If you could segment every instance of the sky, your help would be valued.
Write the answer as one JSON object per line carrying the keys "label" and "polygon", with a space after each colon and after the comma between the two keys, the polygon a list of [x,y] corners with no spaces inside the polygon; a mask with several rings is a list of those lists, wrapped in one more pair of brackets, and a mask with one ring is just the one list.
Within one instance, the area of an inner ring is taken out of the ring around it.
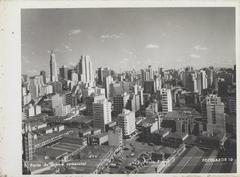
{"label": "sky", "polygon": [[198,68],[209,66],[220,67],[232,67],[236,63],[235,48],[235,13],[234,8],[228,7],[202,7],[194,8],[90,8],[60,9],[22,9],[21,14],[22,71],[22,74],[34,75],[39,74],[40,70],[44,70],[49,73],[50,50],[54,50],[58,67],[64,65],[71,66],[76,64],[79,60],[81,55],[89,55],[93,63],[93,68],[104,67],[109,67],[118,72],[133,69],[137,70],[151,65],[154,67],[162,67],[167,69],[174,68],[176,69],[187,66],[192,66]]}

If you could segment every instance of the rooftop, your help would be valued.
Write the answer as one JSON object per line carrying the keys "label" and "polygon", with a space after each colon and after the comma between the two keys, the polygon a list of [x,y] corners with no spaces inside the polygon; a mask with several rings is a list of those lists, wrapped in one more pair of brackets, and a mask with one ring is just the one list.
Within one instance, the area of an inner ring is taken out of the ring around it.
{"label": "rooftop", "polygon": [[139,124],[139,126],[146,127],[144,128],[152,126],[152,124],[153,124],[157,121],[154,119],[143,119]]}
{"label": "rooftop", "polygon": [[93,136],[95,137],[102,138],[100,137],[108,136],[108,132],[103,132],[103,133],[95,135]]}
{"label": "rooftop", "polygon": [[92,116],[79,115],[75,117],[70,120],[71,122],[75,122],[89,124],[92,120],[93,122],[93,116]]}
{"label": "rooftop", "polygon": [[48,115],[44,113],[41,113],[35,116],[32,116],[28,118],[23,120],[24,123],[28,123],[41,122],[45,121],[45,120],[48,116]]}
{"label": "rooftop", "polygon": [[165,128],[161,127],[156,133],[160,135],[162,135],[168,132],[171,132],[171,128]]}
{"label": "rooftop", "polygon": [[185,134],[186,135],[182,135],[176,132],[175,132],[173,133],[172,133],[166,136],[167,138],[171,138],[182,139],[187,135]]}
{"label": "rooftop", "polygon": [[41,148],[37,150],[36,155],[41,156],[47,156],[51,158],[53,160],[54,160],[62,156],[67,154],[67,152],[63,150],[54,149],[50,148]]}
{"label": "rooftop", "polygon": [[65,128],[65,129],[59,132],[54,132],[49,134],[45,134],[37,137],[39,138],[35,139],[37,140],[33,140],[33,144],[35,144],[35,145],[43,142],[52,138],[56,137],[60,135],[60,136],[68,133],[72,132],[72,130],[67,128]]}
{"label": "rooftop", "polygon": [[179,109],[177,110],[173,110],[172,112],[168,112],[164,117],[164,118],[169,119],[192,119],[194,116],[194,118],[198,117],[202,117],[201,116],[197,111],[186,109]]}
{"label": "rooftop", "polygon": [[89,159],[93,159],[93,161],[97,160],[98,159],[103,159],[106,154],[107,153],[111,151],[112,152],[114,151],[114,147],[106,145],[102,145],[100,146],[89,146],[82,151],[81,150],[80,158],[85,160]]}
{"label": "rooftop", "polygon": [[217,140],[221,140],[224,136],[221,132],[216,132],[212,133],[204,132],[203,134],[198,137],[203,138],[205,138]]}

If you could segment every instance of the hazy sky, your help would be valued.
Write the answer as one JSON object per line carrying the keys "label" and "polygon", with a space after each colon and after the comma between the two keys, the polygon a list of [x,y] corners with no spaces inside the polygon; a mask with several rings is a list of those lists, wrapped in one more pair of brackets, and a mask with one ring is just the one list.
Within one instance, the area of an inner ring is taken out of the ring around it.
{"label": "hazy sky", "polygon": [[178,68],[191,65],[197,68],[210,65],[217,66],[231,66],[235,64],[235,15],[234,8],[225,8],[131,8],[115,9],[117,8],[105,9],[96,8],[88,9],[28,9],[22,10],[21,18],[22,22],[22,73],[31,75],[38,74],[40,70],[46,70],[49,74],[49,51],[54,48],[58,67],[65,65],[71,65],[77,63],[81,55],[90,55],[94,69],[101,66],[107,66],[117,71],[122,71],[133,68],[138,69],[147,67],[147,65],[160,66],[166,68]]}

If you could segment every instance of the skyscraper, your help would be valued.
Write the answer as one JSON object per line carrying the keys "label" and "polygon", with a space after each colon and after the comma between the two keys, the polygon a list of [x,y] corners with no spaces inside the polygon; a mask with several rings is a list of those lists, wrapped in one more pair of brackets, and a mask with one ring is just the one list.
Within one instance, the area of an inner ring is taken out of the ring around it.
{"label": "skyscraper", "polygon": [[207,122],[207,131],[210,133],[216,132],[220,132],[225,133],[225,117],[224,108],[224,104],[225,103],[221,102],[221,98],[216,95],[211,94],[206,97],[201,104],[202,106],[202,112],[203,116]]}
{"label": "skyscraper", "polygon": [[42,75],[44,84],[46,84],[46,73],[43,69],[41,72],[40,70],[40,75]]}
{"label": "skyscraper", "polygon": [[57,65],[55,57],[55,54],[54,54],[52,49],[50,56],[50,80],[51,82],[58,81],[58,80]]}
{"label": "skyscraper", "polygon": [[101,100],[96,100],[93,104],[93,112],[94,122],[94,128],[100,128],[102,131],[103,133],[105,130],[105,125],[110,122],[112,121],[111,114],[111,103],[106,100],[108,99],[103,99]]}
{"label": "skyscraper", "polygon": [[168,89],[162,88],[164,89],[161,89],[162,94],[161,92],[162,100],[161,98],[162,110],[163,113],[172,112],[172,100],[171,91],[172,90]]}
{"label": "skyscraper", "polygon": [[93,83],[94,81],[93,71],[92,66],[92,62],[89,56],[81,56],[78,66],[79,77],[82,82],[87,83]]}
{"label": "skyscraper", "polygon": [[33,159],[33,137],[31,132],[27,132],[26,134],[23,134],[23,142],[24,160],[29,161]]}
{"label": "skyscraper", "polygon": [[103,83],[103,68],[101,67],[99,67],[97,71],[97,77],[98,75],[97,79],[98,77],[97,83],[100,85],[104,84]]}
{"label": "skyscraper", "polygon": [[149,76],[149,80],[153,80],[154,79],[153,70],[150,64],[148,67]]}
{"label": "skyscraper", "polygon": [[188,69],[185,69],[184,73],[183,71],[183,86],[184,86],[186,90],[193,91],[194,91],[194,72],[188,70]]}
{"label": "skyscraper", "polygon": [[106,76],[108,77],[104,77],[103,84],[103,85],[105,89],[105,94],[106,98],[109,98],[110,96],[110,85],[113,81],[113,78],[110,76]]}
{"label": "skyscraper", "polygon": [[130,95],[126,93],[125,93],[121,95],[117,95],[113,97],[113,114],[116,115],[120,114],[125,107],[126,107],[127,103],[128,100]]}
{"label": "skyscraper", "polygon": [[207,89],[208,88],[208,84],[206,71],[202,70],[200,70],[202,83],[202,89]]}
{"label": "skyscraper", "polygon": [[143,82],[144,88],[144,93],[147,93],[152,94],[156,92],[156,90],[154,89],[156,89],[154,80],[147,80],[149,81],[145,81]]}
{"label": "skyscraper", "polygon": [[41,87],[44,86],[43,77],[42,75],[39,75],[31,77],[30,78],[29,90],[32,97],[32,98],[36,98],[37,97],[42,96],[40,90]]}
{"label": "skyscraper", "polygon": [[69,68],[67,66],[63,65],[61,68],[59,68],[61,80],[62,79],[68,80],[68,72]]}
{"label": "skyscraper", "polygon": [[131,110],[123,109],[121,114],[118,115],[118,119],[117,119],[119,127],[121,127],[122,128],[124,137],[130,137],[130,135],[134,133],[136,129],[135,120],[135,112],[129,111]]}
{"label": "skyscraper", "polygon": [[207,79],[208,88],[212,87],[213,83],[213,71],[214,73],[213,67],[210,67],[206,69]]}

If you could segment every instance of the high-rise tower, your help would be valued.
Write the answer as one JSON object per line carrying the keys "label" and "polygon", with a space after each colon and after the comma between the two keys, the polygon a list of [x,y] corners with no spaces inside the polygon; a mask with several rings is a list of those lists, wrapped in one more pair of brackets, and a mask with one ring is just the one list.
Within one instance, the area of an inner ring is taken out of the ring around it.
{"label": "high-rise tower", "polygon": [[162,107],[162,111],[164,114],[168,112],[172,112],[172,98],[171,91],[172,90],[168,89],[162,88],[164,89],[161,89],[162,94],[161,92],[162,99],[161,100]]}
{"label": "high-rise tower", "polygon": [[50,56],[50,80],[51,82],[58,81],[57,66],[56,60],[55,57],[55,53],[54,55],[53,51],[52,49]]}
{"label": "high-rise tower", "polygon": [[104,133],[105,129],[105,125],[110,122],[112,121],[111,114],[111,103],[107,101],[107,99],[103,98],[105,99],[96,100],[93,104],[92,106],[93,110],[94,122],[93,120],[94,126],[94,128],[100,128]]}
{"label": "high-rise tower", "polygon": [[89,56],[81,56],[78,66],[78,73],[79,71],[80,80],[85,83],[93,83],[94,81],[93,71],[92,66],[92,62]]}

